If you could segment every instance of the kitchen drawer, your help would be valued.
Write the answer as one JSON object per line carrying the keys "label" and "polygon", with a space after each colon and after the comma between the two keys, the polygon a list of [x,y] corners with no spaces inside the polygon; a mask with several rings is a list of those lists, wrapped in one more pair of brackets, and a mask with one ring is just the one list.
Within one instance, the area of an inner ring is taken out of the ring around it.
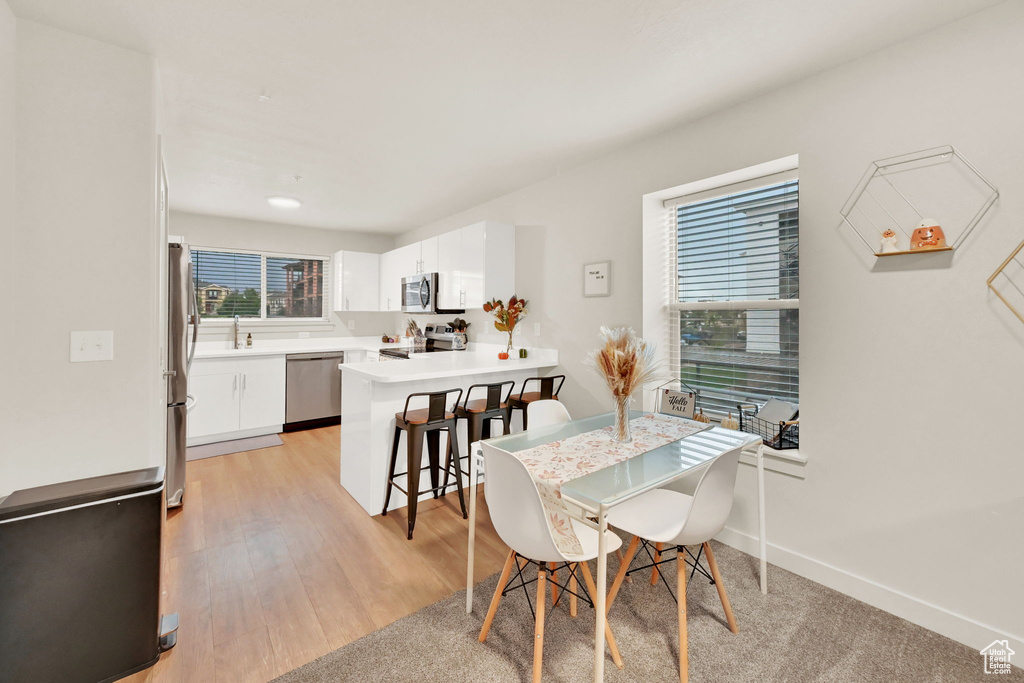
{"label": "kitchen drawer", "polygon": [[229,373],[249,372],[254,373],[279,371],[283,374],[285,370],[285,354],[269,356],[218,358],[194,358],[189,376],[215,375]]}

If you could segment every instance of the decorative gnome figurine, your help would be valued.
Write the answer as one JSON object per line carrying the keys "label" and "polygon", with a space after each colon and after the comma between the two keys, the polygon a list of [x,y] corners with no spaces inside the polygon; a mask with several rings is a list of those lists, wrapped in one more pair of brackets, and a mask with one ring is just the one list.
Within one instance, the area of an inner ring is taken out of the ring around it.
{"label": "decorative gnome figurine", "polygon": [[896,232],[891,229],[887,229],[882,233],[882,237],[880,242],[879,253],[890,253],[898,251],[898,237]]}

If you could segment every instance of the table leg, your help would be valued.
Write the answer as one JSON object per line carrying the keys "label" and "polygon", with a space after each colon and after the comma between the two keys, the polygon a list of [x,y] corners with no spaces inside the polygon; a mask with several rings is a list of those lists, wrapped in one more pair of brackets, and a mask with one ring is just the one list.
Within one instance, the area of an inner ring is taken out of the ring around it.
{"label": "table leg", "polygon": [[607,529],[606,506],[600,505],[598,515],[598,528],[599,532],[597,564],[597,578],[596,593],[594,597],[595,609],[595,642],[594,683],[602,683],[604,679],[606,608],[607,580],[607,543],[606,536]]}
{"label": "table leg", "polygon": [[759,573],[760,589],[763,594],[767,594],[767,564],[766,555],[767,551],[766,534],[766,517],[764,473],[764,444],[758,446],[757,455],[758,506],[759,510],[759,554],[760,564]]}
{"label": "table leg", "polygon": [[479,447],[479,443],[471,443],[469,449],[469,473],[470,493],[468,527],[467,572],[466,605],[467,614],[472,613],[473,606],[474,574],[475,532],[477,500],[478,477],[477,458],[476,451]]}

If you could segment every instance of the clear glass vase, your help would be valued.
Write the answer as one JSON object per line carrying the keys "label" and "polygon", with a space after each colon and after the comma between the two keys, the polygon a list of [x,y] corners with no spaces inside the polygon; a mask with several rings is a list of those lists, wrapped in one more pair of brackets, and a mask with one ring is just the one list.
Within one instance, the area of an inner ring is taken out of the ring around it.
{"label": "clear glass vase", "polygon": [[614,396],[616,402],[615,415],[615,422],[613,428],[613,440],[622,443],[628,443],[632,441],[630,430],[629,417],[630,396]]}

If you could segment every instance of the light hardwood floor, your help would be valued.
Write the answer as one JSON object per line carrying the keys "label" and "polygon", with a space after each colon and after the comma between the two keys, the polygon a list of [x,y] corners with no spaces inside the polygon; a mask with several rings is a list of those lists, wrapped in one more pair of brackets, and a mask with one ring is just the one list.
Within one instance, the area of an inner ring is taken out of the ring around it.
{"label": "light hardwood floor", "polygon": [[[163,611],[180,613],[177,646],[163,655],[156,667],[125,680],[189,682],[196,681],[267,681],[465,588],[466,524],[459,511],[457,494],[420,504],[414,540],[406,540],[407,517],[403,508],[384,517],[367,515],[339,484],[339,426],[282,435],[284,446],[188,462],[184,507],[169,513],[165,530]],[[478,519],[476,575],[478,581],[500,570],[507,550],[494,533],[481,496]]]}

